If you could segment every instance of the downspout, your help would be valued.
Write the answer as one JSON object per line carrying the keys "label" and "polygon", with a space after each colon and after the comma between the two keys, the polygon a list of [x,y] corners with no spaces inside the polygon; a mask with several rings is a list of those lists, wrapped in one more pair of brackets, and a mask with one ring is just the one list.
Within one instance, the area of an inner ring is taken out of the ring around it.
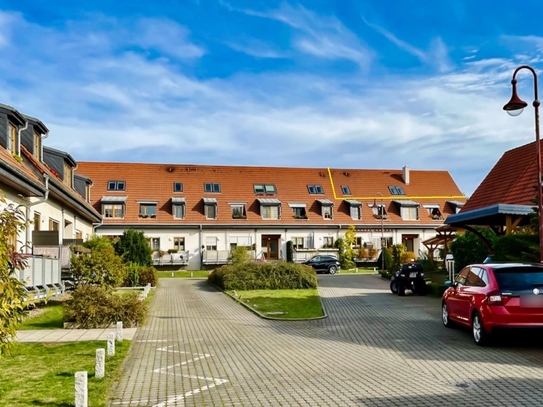
{"label": "downspout", "polygon": [[200,253],[200,270],[203,270],[203,251],[202,247],[203,243],[202,238],[202,229],[203,227],[200,223],[199,228],[199,244],[198,248]]}
{"label": "downspout", "polygon": [[[48,200],[49,192],[49,176],[45,173],[43,173],[44,180],[45,186],[45,190],[44,197],[39,199],[35,202],[29,203],[26,207],[26,218],[28,222],[30,215],[30,207],[44,202]],[[25,230],[26,232],[26,253],[29,254],[32,252],[32,248],[30,244],[31,242],[31,233],[30,228],[27,227]]]}
{"label": "downspout", "polygon": [[18,128],[18,136],[16,142],[16,149],[15,154],[19,156],[21,156],[21,133],[28,128],[28,121],[25,121],[25,125],[22,127]]}

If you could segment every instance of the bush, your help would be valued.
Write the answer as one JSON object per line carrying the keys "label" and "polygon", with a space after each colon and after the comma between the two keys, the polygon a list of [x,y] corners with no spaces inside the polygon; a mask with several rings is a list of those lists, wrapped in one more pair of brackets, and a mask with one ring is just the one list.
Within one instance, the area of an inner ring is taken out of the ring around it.
{"label": "bush", "polygon": [[539,262],[539,239],[537,234],[522,234],[510,234],[498,237],[495,241],[494,246],[494,255],[493,260],[498,261],[511,261],[534,262]]}
{"label": "bush", "polygon": [[135,292],[120,294],[111,293],[102,287],[89,285],[81,285],[74,290],[71,300],[65,302],[64,307],[64,317],[66,322],[73,322],[80,327],[85,329],[102,327],[122,321],[124,327],[131,327],[143,323],[147,310],[145,303],[139,299],[139,293]]}
{"label": "bush", "polygon": [[142,232],[129,229],[124,231],[119,240],[115,242],[115,250],[118,255],[123,256],[125,263],[135,263],[144,266],[152,266],[152,250],[143,232]]}
{"label": "bush", "polygon": [[287,255],[287,262],[292,263],[294,262],[294,245],[292,241],[287,241],[286,245]]}
{"label": "bush", "polygon": [[141,266],[138,265],[134,263],[131,263],[127,265],[127,269],[125,279],[123,283],[124,288],[125,287],[138,287],[140,284],[140,272]]}
{"label": "bush", "polygon": [[393,266],[393,261],[392,256],[389,249],[385,248],[382,249],[377,261],[377,265],[381,270],[382,266],[382,256],[384,256],[384,266],[385,270],[392,271],[393,269],[392,264]]}
{"label": "bush", "polygon": [[78,255],[73,253],[71,257],[71,271],[77,286],[85,284],[96,284],[104,287],[110,289],[120,286],[126,278],[126,267],[121,257],[116,255],[111,247],[92,250],[90,254],[84,254]]}
{"label": "bush", "polygon": [[145,286],[149,283],[153,287],[157,285],[158,281],[158,273],[156,269],[156,268],[152,267],[141,267],[139,274],[139,282],[140,286]]}
{"label": "bush", "polygon": [[249,261],[251,258],[248,251],[247,251],[246,247],[242,246],[238,246],[231,250],[228,260],[231,264],[236,264],[244,262]]}
{"label": "bush", "polygon": [[224,290],[245,290],[268,289],[298,289],[317,288],[317,282],[316,273],[311,267],[300,264],[284,262],[272,263],[259,263],[248,262],[235,265],[228,265],[222,266],[214,270],[208,277],[208,282]]}
{"label": "bush", "polygon": [[447,288],[447,287],[442,284],[434,283],[427,283],[427,291],[428,295],[435,297],[442,297],[443,294]]}

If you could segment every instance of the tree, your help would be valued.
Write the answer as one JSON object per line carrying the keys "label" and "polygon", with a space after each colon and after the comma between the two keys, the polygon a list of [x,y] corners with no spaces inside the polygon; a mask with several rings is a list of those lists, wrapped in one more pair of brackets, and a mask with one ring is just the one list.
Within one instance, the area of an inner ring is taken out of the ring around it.
{"label": "tree", "polygon": [[515,233],[497,237],[493,245],[494,251],[494,255],[493,260],[498,261],[510,261],[533,262],[539,262],[539,242],[538,235],[536,234]]}
{"label": "tree", "polygon": [[[457,273],[462,270],[465,266],[474,263],[482,263],[489,254],[488,249],[479,237],[474,232],[466,231],[465,233],[459,236],[457,235],[450,245],[451,251],[454,257],[455,271]],[[497,236],[491,229],[480,227],[476,229],[493,245]]]}
{"label": "tree", "polygon": [[406,250],[406,247],[402,244],[397,244],[393,246],[392,247],[392,264],[391,266],[393,270],[398,270],[401,268],[402,262],[402,256]]}
{"label": "tree", "polygon": [[13,238],[17,236],[18,231],[25,230],[28,224],[25,218],[24,206],[12,204],[8,204],[4,196],[0,196],[0,202],[4,208],[0,211],[0,356],[10,351],[16,334],[17,325],[21,322],[25,312],[25,308],[30,304],[30,300],[26,299],[28,296],[24,289],[24,284],[17,278],[16,271],[26,268],[26,262],[22,254],[16,251],[14,244],[11,243]]}
{"label": "tree", "polygon": [[338,259],[343,270],[347,270],[352,269],[355,265],[353,261],[352,262],[352,257],[349,257],[349,251],[346,242],[344,238],[339,238],[335,241],[335,245],[338,250]]}
{"label": "tree", "polygon": [[136,231],[128,228],[123,234],[118,241],[114,243],[115,251],[119,256],[123,256],[124,261],[127,263],[133,263],[145,266],[152,266],[152,251],[146,238],[143,232]]}
{"label": "tree", "polygon": [[393,268],[393,259],[389,249],[383,247],[377,261],[377,265],[381,268],[383,264],[382,256],[384,256],[384,269],[390,271],[394,271]]}
{"label": "tree", "polygon": [[127,269],[122,257],[115,254],[113,248],[107,247],[103,249],[94,249],[88,254],[82,254],[80,255],[72,254],[71,261],[71,271],[77,286],[88,284],[101,286],[108,290],[110,290],[121,285],[127,276]]}

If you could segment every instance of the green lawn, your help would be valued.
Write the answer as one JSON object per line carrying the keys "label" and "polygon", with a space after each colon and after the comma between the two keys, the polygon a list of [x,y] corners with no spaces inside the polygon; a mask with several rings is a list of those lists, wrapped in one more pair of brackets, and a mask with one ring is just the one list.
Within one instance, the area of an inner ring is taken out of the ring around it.
{"label": "green lawn", "polygon": [[315,318],[324,316],[320,298],[316,289],[296,290],[286,290],[259,290],[237,291],[235,297],[265,316],[284,319],[298,319]]}
{"label": "green lawn", "polygon": [[131,343],[127,340],[116,344],[116,355],[112,357],[106,357],[106,373],[104,379],[96,379],[94,375],[95,353],[97,348],[106,348],[106,342],[77,342],[61,344],[22,343],[16,346],[11,356],[0,357],[0,406],[21,407],[35,406],[48,407],[68,407],[74,405],[74,374],[78,371],[88,371],[89,406],[98,407],[107,405],[107,400],[111,386],[119,378],[121,365]]}
{"label": "green lawn", "polygon": [[338,274],[349,274],[353,273],[366,274],[378,274],[378,270],[376,268],[375,270],[372,268],[356,268],[358,269],[353,269],[345,270],[341,269]]}
{"label": "green lawn", "polygon": [[158,274],[159,278],[178,278],[203,277],[207,278],[210,272],[204,270],[200,270],[190,271],[183,270],[181,271],[159,271]]}
{"label": "green lawn", "polygon": [[19,330],[43,330],[63,328],[63,305],[58,303],[56,304],[52,304],[40,305],[40,308],[43,308],[43,312],[33,317],[26,318],[17,328]]}

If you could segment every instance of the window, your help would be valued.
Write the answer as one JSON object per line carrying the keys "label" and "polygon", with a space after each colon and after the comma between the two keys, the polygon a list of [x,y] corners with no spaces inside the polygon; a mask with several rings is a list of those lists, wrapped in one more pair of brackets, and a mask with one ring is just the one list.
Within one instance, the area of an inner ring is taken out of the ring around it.
{"label": "window", "polygon": [[59,231],[59,222],[51,218],[49,220],[49,231]]}
{"label": "window", "polygon": [[419,209],[420,208],[411,206],[407,207],[406,206],[402,206],[400,212],[401,212],[401,216],[403,220],[418,220],[419,218]]}
{"label": "window", "polygon": [[305,207],[294,207],[293,209],[292,207],[293,213],[293,218],[296,219],[308,219],[308,218]]}
{"label": "window", "polygon": [[372,211],[374,215],[375,218],[380,219],[388,219],[388,217],[386,209],[384,205],[385,204],[377,204],[372,206]]}
{"label": "window", "polygon": [[157,251],[160,250],[160,238],[149,238],[147,239],[150,246],[153,251]]}
{"label": "window", "polygon": [[321,185],[307,185],[308,191],[311,194],[325,194]]}
{"label": "window", "polygon": [[204,210],[206,219],[216,219],[217,217],[217,205],[213,203],[209,203],[211,204],[205,204],[204,206]]}
{"label": "window", "polygon": [[484,287],[487,285],[483,278],[484,275],[485,277],[485,270],[481,268],[476,267],[472,267],[472,268],[466,280],[466,286],[469,286]]}
{"label": "window", "polygon": [[325,206],[323,205],[321,209],[322,211],[322,215],[324,219],[333,219],[333,206]]}
{"label": "window", "polygon": [[172,209],[173,217],[176,219],[184,219],[185,217],[185,204],[172,204]]}
{"label": "window", "polygon": [[470,271],[469,267],[464,269],[460,272],[460,273],[456,278],[455,282],[459,285],[465,285],[468,275]]}
{"label": "window", "polygon": [[75,233],[75,238],[78,239],[83,239],[83,236],[81,231],[80,230],[76,230]]}
{"label": "window", "polygon": [[173,187],[173,191],[176,192],[183,192],[183,184],[180,182],[174,182]]}
{"label": "window", "polygon": [[107,188],[108,191],[124,191],[125,189],[125,181],[108,181]]}
{"label": "window", "polygon": [[444,219],[438,207],[427,207],[426,209],[433,220],[442,220]]}
{"label": "window", "polygon": [[174,237],[173,240],[174,250],[181,251],[185,251],[185,238],[183,237]]}
{"label": "window", "polygon": [[63,182],[69,185],[70,187],[72,184],[72,168],[68,163],[64,162],[63,178]]}
{"label": "window", "polygon": [[342,187],[341,185],[341,188],[343,195],[351,195],[350,188],[347,186],[343,185]]}
{"label": "window", "polygon": [[12,154],[16,154],[17,152],[16,148],[17,134],[17,130],[15,126],[13,126],[10,122],[9,127],[9,143],[8,148]]}
{"label": "window", "polygon": [[323,248],[333,248],[334,246],[334,240],[332,236],[328,236],[323,238]]}
{"label": "window", "polygon": [[232,250],[236,248],[237,247],[244,247],[248,250],[253,250],[252,243],[252,238],[249,236],[240,236],[238,237],[230,236],[229,240],[230,244],[230,250]]}
{"label": "window", "polygon": [[102,204],[102,215],[106,218],[116,218],[118,219],[123,218],[124,214],[124,205],[122,204]]}
{"label": "window", "polygon": [[157,204],[155,203],[141,203],[140,206],[139,217],[142,218],[156,218],[156,212]]}
{"label": "window", "polygon": [[253,186],[255,194],[276,194],[277,192],[275,185],[271,184],[254,184]]}
{"label": "window", "polygon": [[304,247],[304,238],[302,237],[294,237],[292,240],[294,249],[303,249]]}
{"label": "window", "polygon": [[280,216],[279,206],[265,206],[261,205],[261,215],[263,219],[271,219],[276,220],[280,218],[279,216]]}
{"label": "window", "polygon": [[41,217],[40,213],[34,212],[34,220],[33,218],[34,231],[39,231],[40,229]]}
{"label": "window", "polygon": [[391,195],[405,195],[405,193],[402,187],[396,186],[389,186],[388,188],[390,192]]}
{"label": "window", "polygon": [[39,161],[41,161],[41,155],[40,157],[41,151],[41,136],[39,133],[35,132],[34,131],[34,135],[33,156]]}
{"label": "window", "polygon": [[206,237],[206,250],[211,251],[217,251],[217,237]]}
{"label": "window", "polygon": [[356,248],[361,248],[363,244],[362,237],[358,236],[355,236],[355,239],[353,247]]}
{"label": "window", "polygon": [[351,206],[350,209],[350,215],[353,220],[360,220],[361,218],[361,206]]}
{"label": "window", "polygon": [[219,193],[221,192],[220,188],[220,184],[216,183],[205,183],[204,186],[204,192],[211,193]]}
{"label": "window", "polygon": [[244,204],[232,204],[231,207],[232,219],[245,219],[247,218],[245,206]]}

